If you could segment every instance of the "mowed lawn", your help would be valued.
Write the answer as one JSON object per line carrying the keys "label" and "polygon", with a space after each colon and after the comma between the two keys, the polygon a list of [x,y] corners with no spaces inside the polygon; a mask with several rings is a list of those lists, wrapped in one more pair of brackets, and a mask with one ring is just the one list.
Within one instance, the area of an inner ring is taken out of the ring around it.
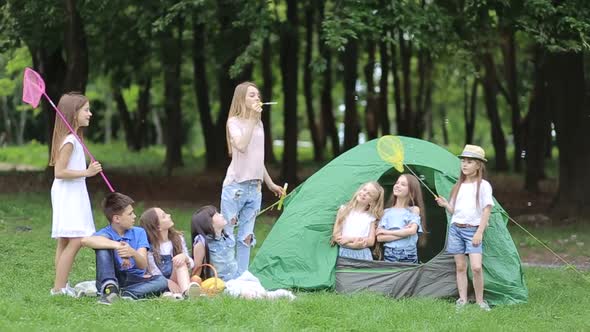
{"label": "mowed lawn", "polygon": [[[110,306],[98,305],[95,298],[49,297],[54,275],[53,266],[55,241],[50,238],[51,226],[51,213],[49,193],[36,194],[0,195],[0,289],[0,331],[74,330],[79,331],[94,330],[118,331],[254,330],[258,331],[277,330],[361,330],[378,331],[401,330],[453,331],[457,330],[482,331],[579,331],[590,330],[590,283],[572,271],[560,269],[525,268],[530,298],[527,304],[497,307],[490,312],[483,312],[474,306],[455,314],[454,299],[410,299],[396,300],[373,294],[340,295],[331,291],[311,292],[297,292],[297,299],[293,301],[283,300],[272,301],[235,299],[224,296],[177,302],[161,299],[132,302],[120,301]],[[95,279],[94,252],[83,248],[76,260],[70,279],[72,284]],[[178,228],[186,233],[188,238],[191,210],[169,209]],[[257,236],[261,244],[272,225],[273,218],[261,217],[257,225]],[[93,204],[97,228],[106,225],[95,200]],[[145,207],[140,201],[135,209],[139,216]],[[590,274],[585,272],[586,278],[590,279]]]}

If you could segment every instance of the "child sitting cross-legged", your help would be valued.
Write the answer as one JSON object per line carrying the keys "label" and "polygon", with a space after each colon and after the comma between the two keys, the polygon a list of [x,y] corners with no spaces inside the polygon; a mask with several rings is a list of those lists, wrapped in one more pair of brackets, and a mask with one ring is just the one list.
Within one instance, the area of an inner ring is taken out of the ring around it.
{"label": "child sitting cross-legged", "polygon": [[128,196],[116,192],[107,194],[103,202],[103,211],[109,222],[108,226],[98,231],[93,236],[82,238],[82,246],[95,249],[96,257],[96,286],[101,296],[99,303],[110,304],[119,297],[119,293],[123,298],[137,299],[149,296],[157,296],[168,290],[168,284],[166,278],[161,275],[146,275],[146,269],[148,265],[147,252],[150,247],[146,233],[143,228],[134,226],[136,216],[132,205],[134,201]]}
{"label": "child sitting cross-legged", "polygon": [[174,222],[169,214],[160,208],[154,207],[145,211],[140,218],[140,226],[146,230],[151,249],[148,252],[148,272],[152,275],[163,275],[168,281],[168,287],[170,291],[163,294],[163,296],[179,299],[194,298],[200,296],[200,286],[194,282],[190,283],[190,276],[189,271],[193,268],[194,263],[188,252],[185,240],[183,234],[174,228]]}

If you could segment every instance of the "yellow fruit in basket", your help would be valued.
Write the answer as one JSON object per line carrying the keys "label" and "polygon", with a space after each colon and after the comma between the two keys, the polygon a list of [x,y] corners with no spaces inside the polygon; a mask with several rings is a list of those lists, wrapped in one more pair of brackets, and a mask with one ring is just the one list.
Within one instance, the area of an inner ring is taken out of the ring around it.
{"label": "yellow fruit in basket", "polygon": [[207,291],[221,291],[225,288],[225,284],[222,279],[213,277],[212,277],[202,281],[201,285],[201,289],[203,289]]}

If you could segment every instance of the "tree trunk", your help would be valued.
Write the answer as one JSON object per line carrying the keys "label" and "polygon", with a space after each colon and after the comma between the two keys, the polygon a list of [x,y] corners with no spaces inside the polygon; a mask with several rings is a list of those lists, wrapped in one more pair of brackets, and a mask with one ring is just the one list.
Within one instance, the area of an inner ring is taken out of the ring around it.
{"label": "tree trunk", "polygon": [[512,113],[511,119],[514,143],[514,153],[513,160],[514,169],[517,173],[521,171],[521,157],[523,136],[521,132],[521,118],[518,91],[518,76],[516,64],[516,51],[513,28],[509,27],[502,30],[502,47],[504,63],[505,74],[507,82],[509,101]]}
{"label": "tree trunk", "polygon": [[0,105],[0,114],[3,118],[4,130],[0,138],[0,146],[3,146],[5,143],[9,145],[13,143],[13,130],[12,121],[8,110],[9,108],[7,100],[9,97],[5,96],[0,98],[3,101]]}
{"label": "tree trunk", "polygon": [[425,118],[427,115],[427,105],[432,84],[432,59],[430,55],[427,51],[420,51],[418,55],[418,91],[416,97],[416,104],[415,108],[416,110],[413,123],[413,130],[415,137],[422,138],[425,130]]}
{"label": "tree trunk", "polygon": [[358,47],[356,39],[351,39],[347,42],[343,56],[343,68],[344,66],[343,80],[345,100],[344,138],[344,152],[358,145],[358,135],[360,131],[356,104],[357,100],[356,89],[357,74],[358,54]]}
{"label": "tree trunk", "polygon": [[325,44],[323,39],[324,35],[321,25],[324,19],[324,0],[318,2],[319,24],[317,24],[318,30],[318,47],[320,55],[325,62],[325,68],[322,74],[321,101],[321,124],[320,126],[325,134],[320,136],[324,145],[326,141],[325,136],[331,137],[330,138],[332,149],[332,156],[335,157],[340,154],[340,143],[338,133],[336,126],[336,121],[333,112],[333,108],[332,91],[333,87],[332,78],[332,55],[330,50]]}
{"label": "tree trunk", "polygon": [[488,115],[490,120],[492,135],[492,141],[495,152],[495,169],[498,171],[508,171],[508,165],[506,149],[506,140],[502,128],[498,110],[497,99],[498,89],[495,65],[491,53],[484,53],[482,56],[482,60],[485,71],[483,82],[484,98]]}
{"label": "tree trunk", "polygon": [[524,142],[525,160],[525,190],[532,192],[540,192],[539,181],[544,177],[545,161],[545,152],[550,142],[545,139],[551,130],[550,125],[551,120],[546,98],[547,91],[545,86],[547,82],[544,53],[540,46],[537,45],[534,56],[534,86],[531,94],[529,108],[525,123],[526,125],[526,138]]}
{"label": "tree trunk", "polygon": [[144,147],[148,145],[146,133],[148,128],[147,121],[147,117],[151,108],[150,98],[151,88],[151,76],[147,73],[146,77],[142,77],[139,81],[140,90],[137,102],[137,116],[135,130],[135,141],[133,142],[135,151],[139,151]]}
{"label": "tree trunk", "polygon": [[[217,148],[222,149],[224,146],[218,146],[215,142],[220,137],[216,133],[216,129],[211,114],[211,110],[209,98],[209,86],[206,69],[206,57],[205,53],[206,47],[206,41],[205,34],[206,28],[204,23],[202,23],[195,12],[193,16],[192,28],[193,32],[192,58],[193,62],[193,75],[194,89],[198,107],[201,129],[202,127],[205,149],[206,169],[212,169],[218,166],[216,156],[218,155]],[[225,135],[223,141],[225,143]]]}
{"label": "tree trunk", "polygon": [[28,110],[21,110],[19,113],[19,119],[18,126],[16,132],[16,144],[20,146],[24,144],[24,140],[25,130],[27,122],[28,116]]}
{"label": "tree trunk", "polygon": [[135,135],[134,128],[128,108],[122,94],[121,89],[116,82],[112,82],[112,92],[113,98],[115,102],[119,116],[121,120],[125,134],[126,145],[128,149],[134,151],[134,145]]}
{"label": "tree trunk", "polygon": [[364,72],[367,85],[365,115],[365,126],[368,140],[375,139],[378,135],[378,126],[377,111],[379,106],[377,96],[375,92],[374,75],[374,71],[376,62],[375,59],[376,45],[374,40],[371,39],[367,41],[367,48],[368,60],[364,68]]}
{"label": "tree trunk", "polygon": [[479,82],[478,78],[474,78],[473,81],[470,96],[467,90],[467,78],[465,79],[464,96],[464,108],[465,130],[465,144],[473,144],[475,124],[476,120],[477,94]]}
{"label": "tree trunk", "polygon": [[590,145],[586,144],[590,130],[590,117],[585,101],[584,53],[548,53],[546,62],[547,74],[547,105],[552,112],[555,126],[557,145],[559,149],[559,186],[551,212],[560,218],[581,217],[588,222],[590,215],[590,173]]}
{"label": "tree trunk", "polygon": [[413,115],[411,81],[411,68],[412,48],[412,44],[410,41],[406,42],[403,38],[403,32],[399,31],[399,38],[401,62],[401,66],[403,82],[402,93],[403,91],[403,105],[402,118],[398,120],[398,132],[402,135],[415,136],[413,129],[413,124],[414,122]]}
{"label": "tree trunk", "polygon": [[425,95],[424,100],[424,121],[423,119],[424,125],[424,130],[426,130],[428,134],[427,140],[432,140],[433,136],[432,113],[432,98],[434,87],[434,80],[433,78],[434,66],[435,65],[431,64],[427,73],[427,79]]}
{"label": "tree trunk", "polygon": [[65,10],[64,48],[67,62],[65,81],[64,88],[66,92],[72,91],[85,92],[88,76],[88,52],[86,38],[82,20],[76,7],[76,0],[64,0],[65,4]]}
{"label": "tree trunk", "polygon": [[391,132],[388,111],[388,88],[389,64],[390,60],[386,42],[382,41],[379,44],[380,57],[381,75],[379,83],[379,101],[378,118],[381,125],[381,135],[387,135]]}
{"label": "tree trunk", "polygon": [[446,110],[445,106],[441,104],[439,107],[439,109],[441,116],[441,125],[443,140],[443,144],[446,146],[450,145],[449,144],[448,130],[447,128],[448,122]]}
{"label": "tree trunk", "polygon": [[323,160],[323,149],[320,142],[319,135],[316,123],[315,114],[313,107],[313,96],[312,89],[313,87],[311,61],[312,60],[313,42],[314,16],[314,4],[307,4],[305,9],[306,41],[306,45],[304,54],[303,75],[303,83],[307,120],[312,140],[314,155],[314,161],[318,162]]}
{"label": "tree trunk", "polygon": [[293,183],[297,183],[297,139],[298,133],[297,110],[298,67],[298,48],[299,42],[298,33],[297,0],[287,0],[287,21],[283,23],[281,28],[280,49],[280,64],[285,103],[284,108],[284,149],[282,165],[282,177],[286,182]]}
{"label": "tree trunk", "polygon": [[[263,80],[262,93],[263,99],[271,101],[272,99],[273,78],[272,67],[272,55],[270,41],[269,37],[266,37],[263,43],[261,68]],[[272,164],[277,162],[273,147],[271,115],[273,105],[267,105],[265,110],[262,114],[262,120],[264,125],[265,141],[265,159]]]}
{"label": "tree trunk", "polygon": [[164,73],[164,108],[166,116],[165,127],[165,140],[166,148],[165,165],[169,175],[174,168],[183,166],[182,154],[181,150],[182,146],[183,137],[181,113],[181,82],[180,78],[181,74],[182,52],[182,34],[183,24],[182,20],[178,19],[162,32],[161,40],[162,62],[162,66]]}
{"label": "tree trunk", "polygon": [[401,134],[404,129],[400,129],[400,127],[403,127],[404,121],[403,111],[402,107],[401,80],[399,76],[397,50],[394,44],[392,42],[391,47],[391,58],[393,81],[393,94],[395,107],[396,121],[396,130],[397,134]]}

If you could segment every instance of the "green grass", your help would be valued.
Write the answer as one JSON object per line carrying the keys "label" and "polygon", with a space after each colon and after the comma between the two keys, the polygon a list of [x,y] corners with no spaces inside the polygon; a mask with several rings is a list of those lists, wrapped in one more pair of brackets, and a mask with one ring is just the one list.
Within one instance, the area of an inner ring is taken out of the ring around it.
{"label": "green grass", "polygon": [[[49,330],[272,330],[366,330],[374,331],[405,330],[448,331],[461,330],[546,331],[561,330],[582,331],[590,327],[587,311],[590,307],[589,284],[570,271],[560,269],[526,268],[525,273],[530,295],[529,303],[520,305],[497,307],[487,314],[472,306],[457,315],[452,300],[418,299],[413,298],[397,300],[373,294],[342,295],[331,292],[299,292],[295,301],[280,300],[274,301],[235,299],[223,296],[195,301],[170,302],[161,299],[133,302],[120,301],[109,307],[98,305],[95,298],[74,299],[63,297],[50,297],[48,293],[53,281],[53,257],[56,243],[50,239],[51,212],[48,194],[22,194],[18,195],[0,195],[0,259],[2,266],[0,277],[0,331]],[[95,270],[93,250],[83,249],[78,256],[70,279],[73,283],[94,279]],[[172,215],[178,229],[188,232],[189,219],[192,211],[165,207]],[[267,217],[258,221],[256,232],[260,244],[271,227],[274,218]],[[95,210],[97,228],[105,225],[104,218]],[[144,207],[140,201],[135,212],[140,215]],[[31,231],[20,231],[24,225],[30,227]]]}

